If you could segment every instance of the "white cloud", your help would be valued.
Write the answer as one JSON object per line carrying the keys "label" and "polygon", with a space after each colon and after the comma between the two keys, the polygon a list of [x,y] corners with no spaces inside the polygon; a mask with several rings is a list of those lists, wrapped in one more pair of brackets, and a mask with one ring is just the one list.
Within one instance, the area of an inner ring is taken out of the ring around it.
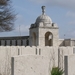
{"label": "white cloud", "polygon": [[67,24],[71,25],[75,25],[75,12],[73,11],[68,11],[66,14],[67,19],[71,20],[67,22],[69,23]]}
{"label": "white cloud", "polygon": [[75,18],[75,12],[68,11],[66,15],[66,16],[71,18]]}
{"label": "white cloud", "polygon": [[71,21],[67,24],[71,25],[75,25],[75,21]]}
{"label": "white cloud", "polygon": [[73,31],[69,33],[68,36],[72,38],[75,38],[75,31]]}
{"label": "white cloud", "polygon": [[17,15],[16,18],[19,19],[17,18],[22,18],[22,15]]}
{"label": "white cloud", "polygon": [[19,15],[19,13],[16,17],[17,20],[15,21],[22,22],[24,21],[24,19],[23,15]]}
{"label": "white cloud", "polygon": [[18,14],[16,17],[17,21],[16,19],[14,30],[15,33],[21,35],[19,34],[24,35],[29,33],[29,29],[30,25],[29,27],[30,24],[26,23],[26,21],[23,15]]}
{"label": "white cloud", "polygon": [[29,1],[33,1],[37,3],[43,3],[41,4],[46,3],[49,1],[47,0],[31,0]]}
{"label": "white cloud", "polygon": [[19,33],[23,33],[27,34],[29,31],[29,25],[25,26],[26,25],[21,25],[17,27],[16,26],[15,31]]}
{"label": "white cloud", "polygon": [[70,30],[66,32],[68,33],[64,34],[66,35],[62,37],[67,38],[75,38],[75,30]]}
{"label": "white cloud", "polygon": [[34,1],[34,2],[42,4],[46,4],[56,6],[58,6],[70,8],[73,9],[71,8],[75,9],[75,0],[31,0],[29,1]]}

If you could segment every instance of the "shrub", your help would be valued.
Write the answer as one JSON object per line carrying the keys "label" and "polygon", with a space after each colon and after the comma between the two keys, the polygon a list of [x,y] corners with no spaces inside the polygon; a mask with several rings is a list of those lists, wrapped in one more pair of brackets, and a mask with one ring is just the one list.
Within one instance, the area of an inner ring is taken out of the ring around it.
{"label": "shrub", "polygon": [[51,75],[61,75],[65,72],[63,70],[57,67],[53,67],[51,71]]}

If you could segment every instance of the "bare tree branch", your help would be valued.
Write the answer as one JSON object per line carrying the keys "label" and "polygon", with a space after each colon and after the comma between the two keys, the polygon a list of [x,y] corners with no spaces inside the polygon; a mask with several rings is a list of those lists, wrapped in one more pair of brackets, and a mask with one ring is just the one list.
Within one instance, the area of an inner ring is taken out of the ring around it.
{"label": "bare tree branch", "polygon": [[0,0],[0,32],[6,31],[10,31],[13,30],[15,18],[16,15],[14,13],[10,5],[11,3],[11,1],[9,0]]}

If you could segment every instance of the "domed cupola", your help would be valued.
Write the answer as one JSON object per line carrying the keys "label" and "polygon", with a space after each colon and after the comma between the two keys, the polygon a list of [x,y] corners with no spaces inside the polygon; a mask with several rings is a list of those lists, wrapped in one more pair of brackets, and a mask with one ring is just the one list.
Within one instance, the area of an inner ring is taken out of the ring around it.
{"label": "domed cupola", "polygon": [[45,6],[42,6],[42,15],[41,15],[38,17],[37,18],[35,24],[38,24],[42,22],[44,24],[52,24],[52,21],[50,17],[45,14]]}
{"label": "domed cupola", "polygon": [[33,25],[32,23],[30,28],[43,27],[45,28],[48,27],[46,28],[50,27],[54,28],[58,28],[57,24],[53,23],[50,17],[45,14],[45,6],[42,6],[42,15],[38,16],[34,24]]}

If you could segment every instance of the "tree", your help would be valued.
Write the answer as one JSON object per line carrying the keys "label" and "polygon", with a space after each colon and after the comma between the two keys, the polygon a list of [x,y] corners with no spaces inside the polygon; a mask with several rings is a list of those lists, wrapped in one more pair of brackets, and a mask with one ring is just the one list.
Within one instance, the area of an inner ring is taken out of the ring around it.
{"label": "tree", "polygon": [[51,71],[51,75],[61,75],[65,72],[63,70],[57,67],[53,67]]}
{"label": "tree", "polygon": [[9,0],[0,0],[0,32],[9,31],[13,30],[15,18],[16,15],[14,13],[10,4],[11,4],[11,1]]}

